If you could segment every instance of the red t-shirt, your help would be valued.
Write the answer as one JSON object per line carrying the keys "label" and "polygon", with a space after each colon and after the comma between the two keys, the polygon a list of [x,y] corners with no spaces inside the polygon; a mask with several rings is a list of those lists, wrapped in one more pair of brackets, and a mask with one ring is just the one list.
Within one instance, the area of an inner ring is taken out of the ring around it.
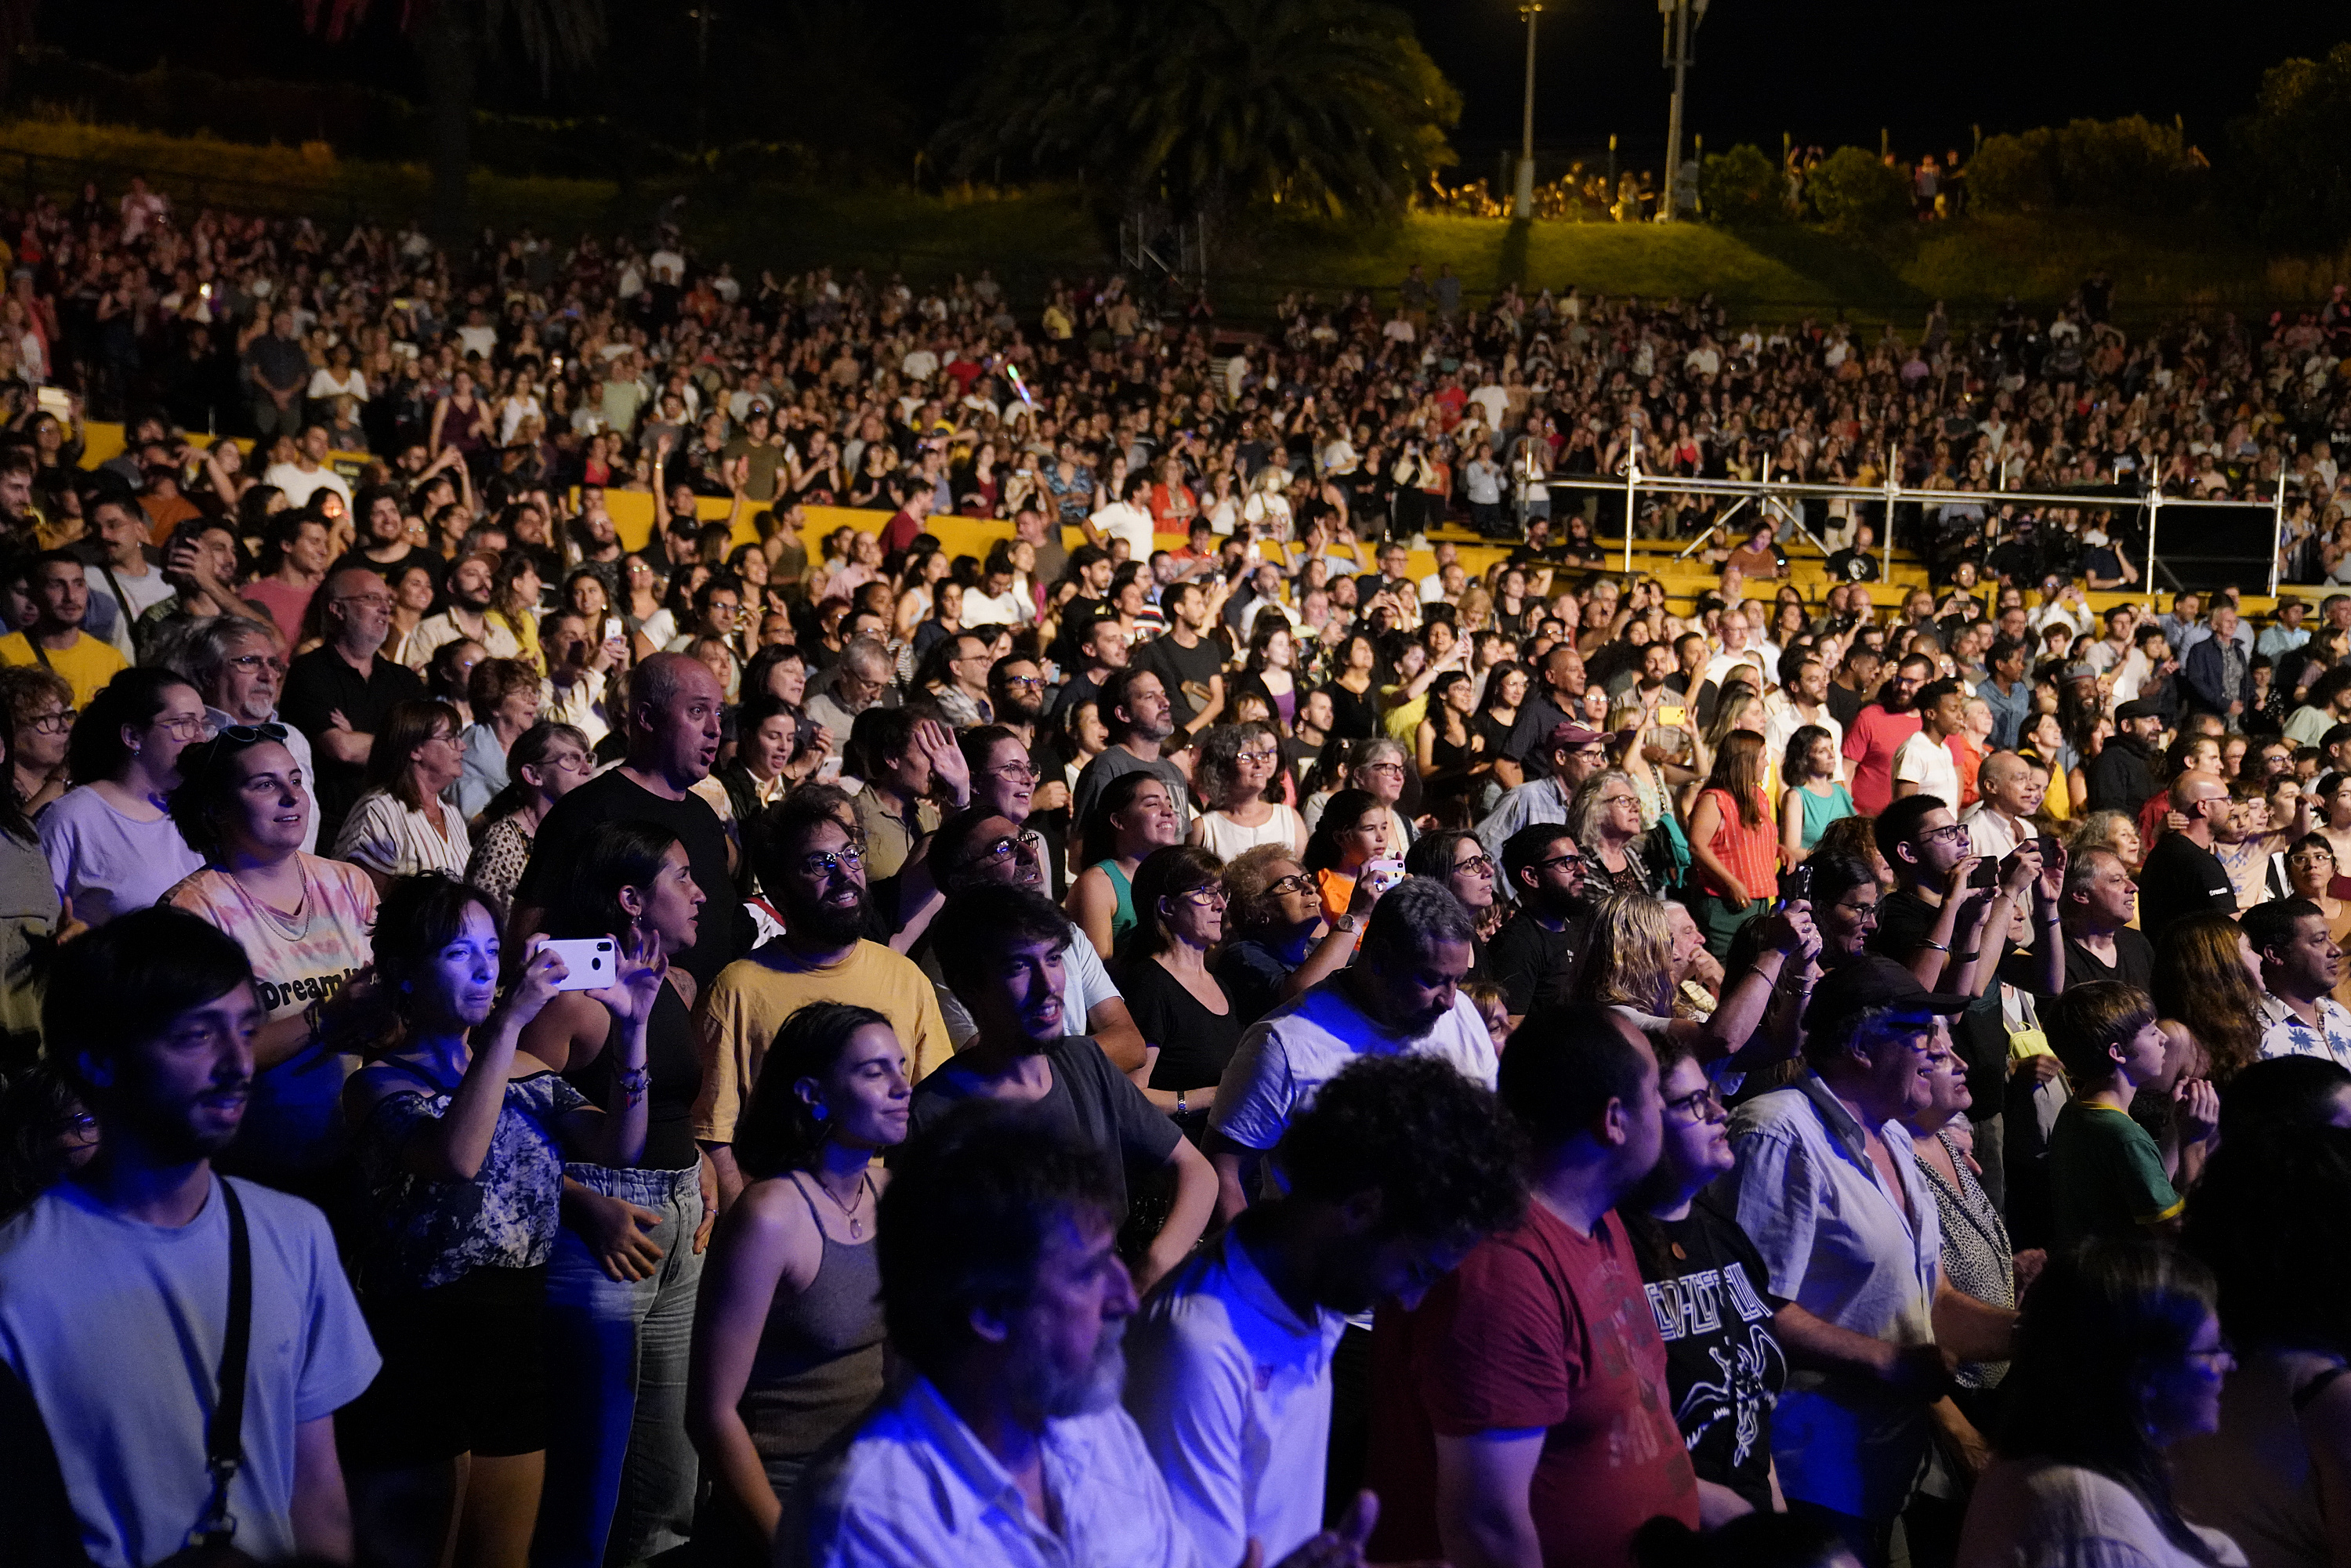
{"label": "red t-shirt", "polygon": [[1436,1521],[1434,1438],[1501,1429],[1545,1430],[1529,1503],[1546,1564],[1633,1568],[1632,1537],[1651,1518],[1666,1514],[1695,1528],[1699,1521],[1696,1479],[1669,1403],[1666,1353],[1621,1224],[1612,1214],[1590,1238],[1577,1234],[1538,1202],[1518,1228],[1486,1240],[1412,1312],[1383,1307],[1374,1336],[1373,1428],[1367,1483],[1382,1499],[1381,1517],[1367,1555],[1380,1562],[1442,1557]]}
{"label": "red t-shirt", "polygon": [[907,512],[902,509],[894,513],[880,529],[880,545],[884,554],[908,549],[924,527]]}
{"label": "red t-shirt", "polygon": [[1917,711],[1890,713],[1878,704],[1872,704],[1862,708],[1846,732],[1843,755],[1858,765],[1850,789],[1859,813],[1874,817],[1884,810],[1892,799],[1892,770],[1895,758],[1904,742],[1921,728],[1921,718]]}

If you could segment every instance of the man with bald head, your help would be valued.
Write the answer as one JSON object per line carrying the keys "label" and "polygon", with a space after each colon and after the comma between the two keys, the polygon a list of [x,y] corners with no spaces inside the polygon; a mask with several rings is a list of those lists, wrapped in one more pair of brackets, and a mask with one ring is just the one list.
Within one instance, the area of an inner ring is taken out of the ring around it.
{"label": "man with bald head", "polygon": [[1972,853],[2003,859],[2029,838],[2036,836],[2036,829],[2026,820],[2040,808],[2046,785],[2036,781],[2032,767],[2013,751],[2001,750],[1986,757],[1978,772],[1979,800],[1959,818],[1969,828]]}
{"label": "man with bald head", "polygon": [[424,698],[424,684],[414,672],[379,655],[391,628],[392,600],[384,578],[364,567],[352,567],[331,572],[319,590],[324,644],[295,658],[287,668],[280,706],[281,716],[310,740],[316,768],[314,786],[319,841],[330,844],[359,794],[375,732],[396,703]]}
{"label": "man with bald head", "polygon": [[2183,916],[2209,910],[2233,915],[2238,909],[2231,878],[2213,851],[2216,826],[2231,808],[2228,785],[2218,772],[2194,769],[2179,774],[2169,790],[2170,810],[2188,820],[2185,827],[2165,833],[2147,857],[2139,880],[2141,927],[2147,939],[2159,945],[2164,928]]}
{"label": "man with bald head", "polygon": [[628,746],[624,761],[566,793],[542,821],[515,898],[510,927],[517,947],[527,935],[544,928],[545,912],[562,894],[563,882],[591,830],[605,821],[649,821],[674,834],[685,850],[694,881],[705,895],[694,944],[675,955],[674,961],[703,987],[751,946],[753,925],[728,871],[726,834],[717,816],[691,788],[709,775],[720,745],[724,694],[710,669],[684,653],[659,653],[642,662],[631,674],[622,720]]}

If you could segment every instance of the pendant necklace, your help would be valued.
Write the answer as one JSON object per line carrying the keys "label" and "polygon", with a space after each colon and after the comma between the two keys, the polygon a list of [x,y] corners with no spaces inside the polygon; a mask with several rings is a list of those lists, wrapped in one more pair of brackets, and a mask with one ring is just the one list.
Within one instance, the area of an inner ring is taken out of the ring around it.
{"label": "pendant necklace", "polygon": [[853,1239],[862,1239],[862,1223],[856,1214],[856,1207],[862,1203],[871,1180],[870,1170],[861,1173],[855,1195],[850,1202],[843,1202],[832,1189],[812,1172],[810,1173],[813,1183],[839,1207],[848,1223]]}

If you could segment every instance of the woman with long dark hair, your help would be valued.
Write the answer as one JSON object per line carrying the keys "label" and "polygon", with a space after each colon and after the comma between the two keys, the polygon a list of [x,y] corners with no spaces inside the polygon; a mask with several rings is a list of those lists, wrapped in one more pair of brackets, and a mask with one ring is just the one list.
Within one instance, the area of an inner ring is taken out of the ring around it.
{"label": "woman with long dark hair", "polygon": [[2052,1260],[2024,1300],[1998,1444],[2000,1458],[1978,1482],[1959,1548],[1960,1568],[2011,1564],[2126,1563],[2145,1568],[2244,1563],[2246,1558],[2225,1535],[2187,1522],[2175,1501],[2165,1453],[2178,1443],[2219,1427],[2223,1379],[2234,1365],[2216,1313],[2215,1282],[2206,1266],[2175,1249],[2144,1241],[2101,1241]]}
{"label": "woman with long dark hair", "polygon": [[1155,774],[1138,772],[1118,776],[1097,795],[1084,824],[1081,841],[1090,863],[1072,882],[1066,906],[1070,915],[1106,961],[1135,923],[1131,882],[1143,859],[1155,850],[1182,841],[1183,826],[1165,784]]}
{"label": "woman with long dark hair", "polygon": [[1195,1140],[1204,1131],[1216,1090],[1245,1025],[1207,959],[1222,940],[1228,896],[1222,884],[1223,862],[1210,851],[1189,844],[1157,849],[1141,863],[1133,886],[1136,925],[1123,946],[1113,974],[1146,1044],[1155,1053],[1145,1090],[1155,1104],[1170,1113]]}
{"label": "woman with long dark hair", "polygon": [[535,1561],[594,1568],[606,1561],[642,1562],[683,1542],[691,1532],[696,1468],[683,1428],[686,1356],[700,1269],[699,1249],[716,1208],[716,1173],[693,1139],[688,1117],[704,1080],[690,1011],[696,996],[694,979],[667,960],[694,941],[706,894],[694,882],[684,847],[666,830],[642,821],[600,823],[581,843],[561,902],[549,910],[546,928],[557,938],[611,937],[615,961],[667,970],[643,1023],[621,1018],[580,991],[557,994],[523,1030],[521,1051],[553,1067],[591,1104],[611,1100],[615,1079],[628,1072],[626,1030],[640,1027],[646,1122],[642,1153],[633,1160],[565,1166],[563,1223],[548,1266],[549,1335],[553,1379],[547,1485],[534,1549]]}
{"label": "woman with long dark hair", "polygon": [[392,879],[380,903],[372,972],[349,988],[328,1024],[328,1040],[357,1048],[367,1060],[342,1092],[363,1186],[360,1267],[363,1303],[385,1365],[368,1393],[339,1415],[338,1438],[350,1487],[354,1528],[380,1562],[421,1567],[446,1560],[454,1540],[457,1568],[511,1568],[525,1562],[538,1510],[549,1420],[544,1343],[547,1268],[559,1228],[565,1157],[628,1166],[642,1156],[647,1116],[646,1030],[667,965],[621,955],[614,986],[589,994],[620,1021],[609,1099],[601,1112],[550,1067],[518,1051],[521,1034],[555,997],[568,967],[535,936],[500,1007],[498,915],[478,891],[435,874]]}
{"label": "woman with long dark hair", "polygon": [[1724,959],[1736,931],[1766,904],[1774,890],[1778,855],[1771,812],[1763,782],[1763,736],[1752,730],[1738,729],[1726,734],[1715,752],[1709,774],[1691,811],[1688,835],[1698,891],[1689,902],[1710,952]]}
{"label": "woman with long dark hair", "polygon": [[874,1240],[878,1197],[889,1176],[874,1157],[906,1138],[911,1092],[904,1051],[881,1013],[846,1003],[819,1001],[796,1010],[782,1026],[735,1134],[734,1152],[747,1183],[717,1226],[705,1263],[697,1310],[687,1397],[687,1427],[711,1477],[713,1506],[695,1532],[696,1546],[726,1563],[768,1563],[784,1503],[810,1458],[878,1396],[883,1384],[883,1330]]}
{"label": "woman with long dark hair", "polygon": [[1391,853],[1389,835],[1394,815],[1391,810],[1369,791],[1350,788],[1333,794],[1322,812],[1301,861],[1306,871],[1314,875],[1325,918],[1334,924],[1350,909],[1355,887],[1368,863]]}
{"label": "woman with long dark hair", "polygon": [[182,750],[203,735],[205,705],[186,679],[167,670],[140,665],[119,672],[79,715],[68,743],[68,767],[77,783],[40,815],[37,831],[57,893],[77,919],[95,926],[132,909],[147,907],[204,863],[171,820],[164,802],[180,780],[178,763]]}

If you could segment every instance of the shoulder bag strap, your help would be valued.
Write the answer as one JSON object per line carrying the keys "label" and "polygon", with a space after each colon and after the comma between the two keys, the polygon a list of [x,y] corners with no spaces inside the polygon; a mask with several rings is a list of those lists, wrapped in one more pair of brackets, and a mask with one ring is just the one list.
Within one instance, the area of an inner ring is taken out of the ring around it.
{"label": "shoulder bag strap", "polygon": [[242,1462],[242,1419],[251,1331],[253,1285],[249,1231],[241,1201],[228,1179],[215,1173],[227,1211],[230,1248],[230,1284],[228,1315],[219,1372],[217,1401],[206,1431],[206,1462],[213,1484],[205,1513],[190,1538],[192,1547],[224,1548],[233,1540],[236,1525],[229,1511],[229,1492]]}
{"label": "shoulder bag strap", "polygon": [[25,632],[27,643],[40,665],[46,670],[55,671],[47,649],[28,627]]}
{"label": "shoulder bag strap", "polygon": [[101,562],[100,570],[122,614],[126,640],[131,643],[135,656],[140,652],[139,625],[138,613],[120,584],[110,563]]}

